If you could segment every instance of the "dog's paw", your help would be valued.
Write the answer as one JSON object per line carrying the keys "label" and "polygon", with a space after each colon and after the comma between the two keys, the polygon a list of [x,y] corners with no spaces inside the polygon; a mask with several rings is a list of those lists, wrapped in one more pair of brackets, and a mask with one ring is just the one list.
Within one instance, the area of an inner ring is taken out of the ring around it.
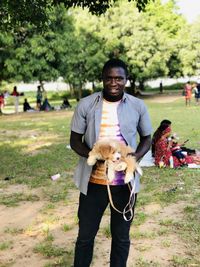
{"label": "dog's paw", "polygon": [[97,160],[96,159],[96,158],[89,156],[87,160],[87,164],[91,166],[95,165]]}
{"label": "dog's paw", "polygon": [[125,183],[129,183],[133,178],[133,173],[126,173],[124,181]]}
{"label": "dog's paw", "polygon": [[115,167],[115,171],[122,171],[126,169],[127,168],[127,164],[125,162],[122,162],[118,163]]}

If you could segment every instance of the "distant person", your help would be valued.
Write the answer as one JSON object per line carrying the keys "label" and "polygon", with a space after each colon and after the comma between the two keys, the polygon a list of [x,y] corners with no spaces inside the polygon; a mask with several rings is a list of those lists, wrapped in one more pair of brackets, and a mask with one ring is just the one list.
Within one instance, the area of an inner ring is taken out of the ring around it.
{"label": "distant person", "polygon": [[196,87],[197,91],[196,96],[196,104],[199,105],[200,103],[200,81],[198,81]]}
{"label": "distant person", "polygon": [[40,85],[37,86],[36,101],[36,106],[38,110],[41,110],[41,108],[43,97],[44,89],[42,89]]}
{"label": "distant person", "polygon": [[47,111],[54,110],[54,107],[51,106],[49,102],[47,97],[46,97],[41,106],[40,110],[43,111]]}
{"label": "distant person", "polygon": [[6,105],[7,101],[7,99],[10,95],[8,91],[6,90],[5,89],[3,93],[4,97],[4,107]]}
{"label": "distant person", "polygon": [[19,97],[24,95],[24,93],[19,93],[17,90],[17,86],[14,86],[12,93],[9,95],[13,96],[14,99],[15,113],[18,113],[19,103]]}
{"label": "distant person", "polygon": [[24,100],[23,107],[23,111],[26,112],[34,111],[34,110],[30,105],[26,97]]}
{"label": "distant person", "polygon": [[63,101],[63,103],[62,103],[60,108],[62,109],[71,108],[71,106],[66,96]]}
{"label": "distant person", "polygon": [[0,93],[0,115],[2,115],[2,109],[4,106],[4,94],[2,93]]}
{"label": "distant person", "polygon": [[195,101],[197,105],[198,103],[198,94],[197,83],[193,83],[192,85],[192,89],[194,93]]}
{"label": "distant person", "polygon": [[184,88],[185,96],[185,103],[187,107],[189,105],[190,106],[192,95],[192,87],[190,83],[190,81],[189,81],[185,84]]}
{"label": "distant person", "polygon": [[159,87],[160,93],[163,93],[163,85],[161,80]]}

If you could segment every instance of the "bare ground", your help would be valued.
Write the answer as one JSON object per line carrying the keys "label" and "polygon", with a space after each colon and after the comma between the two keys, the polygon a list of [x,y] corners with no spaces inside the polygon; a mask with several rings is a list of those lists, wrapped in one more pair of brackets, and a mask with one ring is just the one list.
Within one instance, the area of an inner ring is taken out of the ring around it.
{"label": "bare ground", "polygon": [[[73,251],[75,241],[77,234],[78,227],[75,221],[78,203],[78,190],[71,190],[69,196],[67,205],[63,204],[59,204],[52,210],[44,212],[47,204],[45,201],[27,202],[21,202],[19,206],[13,207],[0,206],[0,243],[8,242],[11,244],[9,248],[4,250],[0,250],[0,266],[4,266],[25,267],[29,266],[34,267],[42,267],[46,264],[54,261],[34,251],[35,246],[44,240],[47,224],[48,226],[48,232],[52,234],[54,238],[53,244],[58,247],[67,248],[67,250]],[[170,205],[164,208],[157,204],[151,204],[144,207],[143,211],[149,218],[145,223],[140,225],[137,231],[144,234],[144,238],[132,238],[128,267],[137,266],[136,263],[143,260],[149,262],[149,266],[172,266],[171,261],[173,256],[185,257],[187,253],[187,245],[177,236],[175,232],[168,232],[163,235],[158,234],[161,228],[160,221],[170,220],[181,220],[183,209],[186,203],[181,202],[179,203]],[[107,211],[102,221],[100,230],[96,239],[93,264],[93,267],[109,266],[110,239],[107,238],[103,230],[109,224],[109,212]],[[33,194],[42,195],[41,189],[35,189],[31,190],[24,185],[11,185],[6,188],[1,190],[8,194],[24,192]],[[62,226],[66,224],[72,228],[65,232]],[[134,235],[136,227],[132,225],[131,233]]]}

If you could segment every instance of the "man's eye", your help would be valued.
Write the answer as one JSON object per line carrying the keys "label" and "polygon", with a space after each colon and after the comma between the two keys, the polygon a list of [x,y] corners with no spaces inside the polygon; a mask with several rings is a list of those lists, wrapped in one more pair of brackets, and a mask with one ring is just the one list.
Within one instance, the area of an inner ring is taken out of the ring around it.
{"label": "man's eye", "polygon": [[124,80],[124,78],[122,77],[117,77],[113,78],[111,77],[107,77],[106,80],[108,82],[110,82],[114,80],[116,82],[120,82]]}
{"label": "man's eye", "polygon": [[118,77],[117,79],[116,77],[116,81],[122,81],[124,79],[122,77]]}

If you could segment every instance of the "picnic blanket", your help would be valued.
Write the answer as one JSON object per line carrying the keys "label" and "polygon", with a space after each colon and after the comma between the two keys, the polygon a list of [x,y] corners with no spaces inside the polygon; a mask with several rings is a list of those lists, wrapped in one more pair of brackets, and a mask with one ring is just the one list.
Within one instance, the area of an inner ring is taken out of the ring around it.
{"label": "picnic blanket", "polygon": [[[150,149],[144,156],[140,162],[139,165],[142,167],[150,167],[155,166],[154,159],[152,156],[152,153]],[[192,164],[188,164],[188,168],[193,169],[193,168],[197,169],[195,168],[200,168],[200,164],[190,163]]]}

